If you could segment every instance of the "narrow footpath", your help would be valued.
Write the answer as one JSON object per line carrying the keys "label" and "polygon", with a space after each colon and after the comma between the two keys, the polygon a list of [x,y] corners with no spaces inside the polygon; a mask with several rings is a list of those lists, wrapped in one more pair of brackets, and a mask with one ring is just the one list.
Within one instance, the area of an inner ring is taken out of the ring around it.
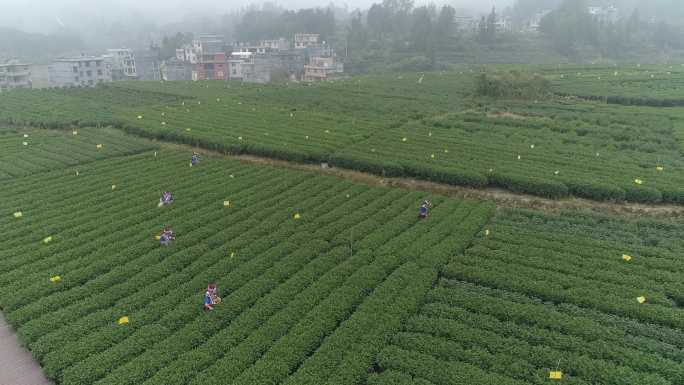
{"label": "narrow footpath", "polygon": [[0,385],[50,385],[51,383],[44,375],[40,366],[33,358],[26,348],[21,346],[15,332],[0,313]]}

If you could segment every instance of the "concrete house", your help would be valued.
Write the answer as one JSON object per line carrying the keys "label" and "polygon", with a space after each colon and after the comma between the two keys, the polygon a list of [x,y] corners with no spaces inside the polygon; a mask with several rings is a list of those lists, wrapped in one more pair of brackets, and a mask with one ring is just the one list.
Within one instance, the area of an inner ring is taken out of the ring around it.
{"label": "concrete house", "polygon": [[11,63],[0,64],[0,92],[4,92],[10,90],[20,88],[32,88],[30,65],[28,64],[23,64],[16,62],[9,62]]}
{"label": "concrete house", "polygon": [[114,81],[123,80],[134,80],[138,78],[136,63],[133,53],[130,49],[123,48],[121,49],[108,49],[106,57],[109,61],[112,73],[112,78]]}
{"label": "concrete house", "polygon": [[112,76],[111,67],[107,58],[103,56],[81,56],[73,58],[64,58],[55,60],[48,68],[49,76],[49,81],[52,86],[61,87],[94,86],[101,83],[112,82]]}

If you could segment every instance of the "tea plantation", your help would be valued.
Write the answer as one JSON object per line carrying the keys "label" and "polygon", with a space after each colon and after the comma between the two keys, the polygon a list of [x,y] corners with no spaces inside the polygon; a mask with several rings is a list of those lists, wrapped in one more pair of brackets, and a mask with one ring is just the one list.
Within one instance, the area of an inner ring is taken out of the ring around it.
{"label": "tea plantation", "polygon": [[[606,77],[607,67],[583,67],[577,83],[566,84],[569,68],[534,69],[551,80],[553,95],[535,100],[488,98],[475,95],[476,68],[442,73],[376,75],[315,84],[252,85],[215,82],[127,82],[89,89],[19,91],[0,94],[0,303],[3,315],[55,385],[324,385],[521,385],[525,384],[684,385],[684,300],[683,221],[675,215],[684,203],[684,112],[679,108],[646,103],[605,103],[607,94],[675,101],[677,85],[639,72],[639,85],[612,82],[604,89],[580,82],[586,72]],[[493,187],[560,200],[583,196],[587,211],[523,209],[411,189],[378,187],[387,176],[408,177],[476,188]],[[340,176],[249,162],[221,154],[252,154],[301,163],[328,162],[331,166],[377,174],[352,181]],[[608,214],[604,207],[624,207],[624,201],[642,203],[642,217]],[[221,302],[204,310],[205,291],[209,282],[216,283]],[[161,246],[159,236],[165,226],[174,229],[175,239]],[[432,202],[427,220],[418,217],[422,201]],[[173,193],[174,202],[164,207],[159,200],[165,190]],[[661,90],[639,94],[644,83]],[[670,68],[643,66],[640,71],[665,71]],[[194,151],[200,152],[199,164],[190,162]],[[672,218],[655,216],[670,209]],[[668,76],[682,78],[674,68]]]}

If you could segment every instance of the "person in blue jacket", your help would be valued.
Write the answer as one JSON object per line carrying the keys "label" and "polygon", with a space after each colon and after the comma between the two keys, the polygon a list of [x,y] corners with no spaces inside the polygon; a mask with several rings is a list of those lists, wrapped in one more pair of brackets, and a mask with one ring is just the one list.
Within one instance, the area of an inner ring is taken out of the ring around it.
{"label": "person in blue jacket", "polygon": [[429,213],[429,209],[430,205],[431,205],[429,201],[425,200],[421,205],[419,211],[419,218],[421,219],[425,219],[427,218]]}
{"label": "person in blue jacket", "polygon": [[173,231],[170,227],[165,227],[161,234],[160,235],[160,245],[164,246],[168,245],[170,241],[175,240],[175,235]]}
{"label": "person in blue jacket", "polygon": [[204,310],[213,310],[215,305],[221,302],[221,298],[218,297],[216,285],[213,283],[209,283],[204,297]]}
{"label": "person in blue jacket", "polygon": [[200,159],[200,158],[199,154],[195,153],[193,153],[191,160],[191,164],[194,166],[199,163]]}

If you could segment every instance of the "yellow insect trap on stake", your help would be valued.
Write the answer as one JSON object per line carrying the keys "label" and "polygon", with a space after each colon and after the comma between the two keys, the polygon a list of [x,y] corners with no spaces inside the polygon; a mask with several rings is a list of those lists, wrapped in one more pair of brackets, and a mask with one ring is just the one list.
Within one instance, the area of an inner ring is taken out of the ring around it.
{"label": "yellow insect trap on stake", "polygon": [[297,220],[301,218],[301,215],[299,213],[295,213],[293,217],[296,221]]}
{"label": "yellow insect trap on stake", "polygon": [[125,325],[129,323],[129,319],[128,316],[124,316],[120,318],[119,318],[118,322],[117,320],[118,325]]}
{"label": "yellow insect trap on stake", "polygon": [[61,277],[58,275],[51,277],[50,280],[52,283],[59,283],[61,281]]}
{"label": "yellow insect trap on stake", "polygon": [[634,180],[635,184],[640,185],[644,184],[642,183],[644,182],[640,179],[638,178]]}
{"label": "yellow insect trap on stake", "polygon": [[631,261],[632,257],[629,255],[623,254],[622,257],[623,260],[626,261]]}
{"label": "yellow insect trap on stake", "polygon": [[143,116],[142,115],[138,115],[137,118],[137,119],[141,120],[139,119],[143,119]]}
{"label": "yellow insect trap on stake", "polygon": [[550,371],[549,374],[549,379],[557,380],[561,380],[562,378],[562,371]]}
{"label": "yellow insect trap on stake", "polygon": [[487,229],[485,231],[485,236],[489,236],[490,235],[490,231],[491,230]]}
{"label": "yellow insect trap on stake", "polygon": [[646,299],[644,296],[640,296],[636,298],[637,302],[640,304],[641,304],[645,303]]}
{"label": "yellow insect trap on stake", "polygon": [[49,236],[43,239],[43,243],[48,244],[46,243],[50,243],[53,239],[53,237],[51,236]]}
{"label": "yellow insect trap on stake", "polygon": [[28,142],[25,141],[21,143],[25,146],[28,146]]}
{"label": "yellow insect trap on stake", "polygon": [[72,135],[78,135],[78,131],[74,130],[73,132],[72,130]]}
{"label": "yellow insect trap on stake", "polygon": [[101,144],[97,144],[96,147],[96,149],[102,149],[103,145]]}
{"label": "yellow insect trap on stake", "polygon": [[115,190],[117,187],[114,183],[111,187],[112,190]]}
{"label": "yellow insect trap on stake", "polygon": [[16,212],[13,214],[14,218],[21,218],[23,217],[23,213],[19,211],[20,212]]}
{"label": "yellow insect trap on stake", "polygon": [[656,170],[661,172],[664,171],[664,167],[662,166],[658,166],[657,165]]}
{"label": "yellow insect trap on stake", "polygon": [[227,208],[228,207],[230,207],[230,201],[226,200],[224,201],[223,202],[223,206]]}

